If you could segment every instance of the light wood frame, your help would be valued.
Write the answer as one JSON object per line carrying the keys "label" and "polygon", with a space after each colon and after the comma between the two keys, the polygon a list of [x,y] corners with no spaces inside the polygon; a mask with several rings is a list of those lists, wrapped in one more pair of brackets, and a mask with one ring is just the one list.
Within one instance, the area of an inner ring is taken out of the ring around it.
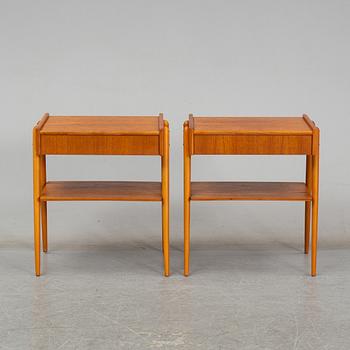
{"label": "light wood frame", "polygon": [[[66,130],[51,132],[45,125],[51,117],[47,112],[33,129],[33,200],[34,222],[34,242],[35,272],[36,276],[40,276],[41,272],[40,258],[41,254],[41,247],[40,232],[42,237],[43,251],[48,252],[47,223],[47,202],[61,200],[111,200],[134,201],[162,201],[162,248],[164,264],[164,276],[170,276],[169,227],[169,122],[163,119],[163,114],[153,118],[158,118],[158,126],[154,131],[142,130],[142,126],[138,125],[138,120],[147,122],[147,117],[99,117],[104,118],[124,118],[128,121],[132,118],[130,131],[121,130],[120,133],[116,130],[110,133],[97,134],[93,129],[89,130],[82,124],[74,134],[70,133]],[[128,182],[106,181],[102,182],[60,181],[53,182],[47,181],[46,172],[46,156],[52,154],[108,154],[131,155],[161,155],[161,182]],[[66,117],[68,128],[70,123],[76,124],[77,117]]]}
{"label": "light wood frame", "polygon": [[[184,189],[184,275],[188,276],[190,272],[190,213],[191,201],[196,200],[288,200],[305,202],[305,217],[304,250],[305,254],[309,253],[310,231],[310,223],[312,223],[311,252],[311,276],[316,276],[316,269],[318,230],[319,175],[319,148],[320,130],[310,118],[305,114],[300,118],[305,125],[299,130],[291,131],[287,128],[283,128],[283,118],[276,119],[276,128],[271,131],[265,131],[264,122],[273,123],[273,119],[262,120],[258,119],[252,129],[243,131],[231,130],[220,133],[217,130],[229,122],[223,118],[208,117],[208,126],[212,122],[216,126],[216,131],[203,129],[196,133],[195,119],[191,113],[188,120],[183,124]],[[191,181],[191,156],[202,154],[304,154],[306,158],[306,176],[305,183],[217,183],[211,182],[203,183]],[[244,118],[236,118],[235,125],[239,127],[239,119],[244,122]],[[312,209],[312,221],[311,217],[311,207]]]}

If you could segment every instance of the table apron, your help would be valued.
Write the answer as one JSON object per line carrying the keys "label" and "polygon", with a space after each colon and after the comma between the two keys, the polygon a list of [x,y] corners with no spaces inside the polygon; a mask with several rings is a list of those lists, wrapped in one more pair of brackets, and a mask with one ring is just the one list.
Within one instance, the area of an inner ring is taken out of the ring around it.
{"label": "table apron", "polygon": [[70,154],[81,155],[87,154],[94,155],[160,155],[160,146],[159,148],[160,138],[156,135],[77,135],[55,134],[42,134],[40,137],[40,154],[55,154],[68,155]]}
{"label": "table apron", "polygon": [[238,154],[255,155],[292,154],[296,155],[300,154],[312,154],[312,136],[306,135],[194,135],[193,146],[193,154]]}

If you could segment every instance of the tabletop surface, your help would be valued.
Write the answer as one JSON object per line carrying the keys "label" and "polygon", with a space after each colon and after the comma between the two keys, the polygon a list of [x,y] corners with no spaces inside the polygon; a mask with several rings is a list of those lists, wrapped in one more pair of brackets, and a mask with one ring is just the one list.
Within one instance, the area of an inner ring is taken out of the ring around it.
{"label": "tabletop surface", "polygon": [[194,134],[255,134],[298,135],[312,135],[312,129],[304,119],[303,117],[203,117],[199,116],[197,117],[190,118],[190,125],[193,129]]}
{"label": "tabletop surface", "polygon": [[163,122],[162,118],[157,116],[142,116],[138,117],[130,116],[49,116],[47,120],[40,131],[41,134],[92,135],[159,135]]}

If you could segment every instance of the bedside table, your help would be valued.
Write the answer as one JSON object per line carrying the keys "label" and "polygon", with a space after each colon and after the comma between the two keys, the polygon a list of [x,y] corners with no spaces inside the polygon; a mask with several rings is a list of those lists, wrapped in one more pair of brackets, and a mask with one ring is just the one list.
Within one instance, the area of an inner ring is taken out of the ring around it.
{"label": "bedside table", "polygon": [[[190,201],[243,200],[305,201],[305,254],[309,252],[311,202],[312,204],[311,275],[316,276],[316,266],[318,223],[319,171],[319,130],[306,114],[300,117],[195,117],[190,115],[189,120],[184,123],[184,273],[185,277],[189,275],[190,237]],[[306,155],[306,177],[305,182],[191,182],[191,158],[195,155]]]}
{"label": "bedside table", "polygon": [[[163,115],[146,117],[129,117],[115,116],[107,117],[73,116],[50,116],[46,113],[33,129],[33,176],[34,210],[34,234],[35,268],[36,275],[40,277],[40,215],[42,231],[43,251],[47,253],[47,201],[157,201],[162,202],[162,246],[164,258],[164,275],[169,277],[169,126],[167,121],[163,119]],[[161,182],[111,181],[46,181],[46,159],[46,155],[130,155],[161,156]]]}

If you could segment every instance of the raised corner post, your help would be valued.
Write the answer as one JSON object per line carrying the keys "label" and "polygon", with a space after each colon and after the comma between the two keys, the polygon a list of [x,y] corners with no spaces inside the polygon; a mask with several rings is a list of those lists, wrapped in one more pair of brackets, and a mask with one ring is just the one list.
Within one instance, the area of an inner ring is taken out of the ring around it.
{"label": "raised corner post", "polygon": [[36,276],[40,276],[40,166],[39,143],[39,129],[38,125],[33,128],[33,200],[34,222],[34,242],[35,264],[35,272]]}
{"label": "raised corner post", "polygon": [[190,245],[190,196],[191,174],[191,164],[189,132],[189,121],[185,121],[183,128],[183,145],[184,167],[184,276],[188,276],[189,274]]}
{"label": "raised corner post", "polygon": [[311,266],[311,275],[316,277],[317,252],[318,230],[318,216],[319,194],[319,152],[320,132],[319,128],[315,127],[313,131],[313,144],[312,167],[312,243]]}
{"label": "raised corner post", "polygon": [[169,277],[170,273],[170,268],[169,245],[169,124],[167,120],[164,120],[164,126],[161,131],[162,137],[162,154],[161,158],[162,180],[162,244],[164,263],[164,275]]}

